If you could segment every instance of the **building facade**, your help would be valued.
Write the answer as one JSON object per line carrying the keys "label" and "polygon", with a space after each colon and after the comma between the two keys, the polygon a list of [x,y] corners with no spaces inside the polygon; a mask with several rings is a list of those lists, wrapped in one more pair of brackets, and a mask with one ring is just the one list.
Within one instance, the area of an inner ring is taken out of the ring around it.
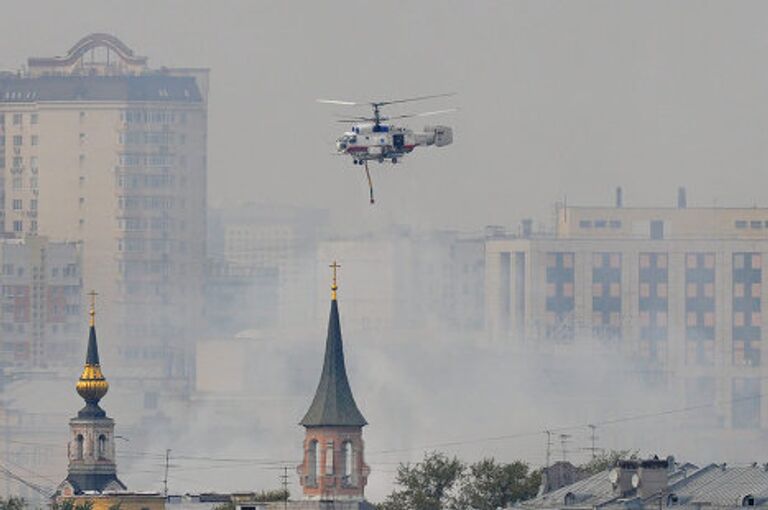
{"label": "building facade", "polygon": [[0,340],[0,364],[22,368],[44,368],[54,366],[63,366],[73,361],[73,352],[78,344],[82,328],[80,323],[82,284],[80,245],[74,242],[54,242],[38,235],[19,239],[0,239]]}
{"label": "building facade", "polygon": [[29,59],[27,72],[0,74],[0,173],[3,177],[2,224],[7,236],[45,235],[52,239],[81,242],[84,286],[99,289],[109,311],[105,323],[120,355],[122,368],[140,364],[144,372],[168,378],[188,378],[191,365],[191,340],[202,312],[202,291],[205,256],[207,69],[149,69],[147,61],[110,34],[92,34],[79,41],[62,57]]}
{"label": "building facade", "polygon": [[768,287],[763,285],[763,261],[768,254],[768,208],[687,208],[683,191],[677,208],[624,208],[619,199],[616,207],[558,207],[555,235],[531,235],[488,241],[486,249],[486,300],[488,304],[487,330],[493,339],[548,344],[574,343],[591,339],[616,348],[637,360],[643,360],[650,372],[682,376],[686,406],[721,402],[708,418],[709,425],[743,428],[768,427],[768,409],[758,396],[768,390],[768,365],[762,353],[766,337],[764,323]]}

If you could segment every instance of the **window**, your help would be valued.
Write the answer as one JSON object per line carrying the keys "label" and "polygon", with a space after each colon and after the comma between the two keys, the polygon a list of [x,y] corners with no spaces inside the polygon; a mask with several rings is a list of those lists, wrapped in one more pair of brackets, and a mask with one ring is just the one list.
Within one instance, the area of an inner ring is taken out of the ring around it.
{"label": "window", "polygon": [[0,147],[1,147],[5,146],[5,135],[0,135]]}
{"label": "window", "polygon": [[659,240],[663,239],[664,235],[664,224],[662,220],[652,220],[650,224],[650,236],[652,240]]}
{"label": "window", "polygon": [[307,457],[307,485],[314,486],[317,484],[317,474],[319,470],[319,448],[318,441],[313,439],[310,442],[308,446]]}
{"label": "window", "polygon": [[328,442],[326,446],[325,461],[325,475],[334,475],[334,446],[333,442]]}
{"label": "window", "polygon": [[13,177],[12,182],[12,188],[15,190],[20,190],[22,187],[22,178],[20,177]]}
{"label": "window", "polygon": [[342,448],[343,452],[344,466],[344,483],[348,486],[355,486],[354,471],[354,453],[351,441],[345,441]]}
{"label": "window", "polygon": [[592,222],[589,220],[580,220],[579,223],[579,227],[583,229],[592,227]]}
{"label": "window", "polygon": [[758,221],[752,220],[754,221],[750,221],[750,228],[754,229],[758,229],[762,228],[763,224],[762,220],[756,220]]}
{"label": "window", "polygon": [[39,145],[39,136],[37,135],[32,135],[31,138],[31,144],[32,146],[36,146]]}
{"label": "window", "polygon": [[23,231],[23,222],[19,220],[17,220],[13,222],[13,231],[17,233],[19,233]]}
{"label": "window", "polygon": [[98,447],[97,445],[98,457],[100,459],[106,459],[107,447],[106,449],[107,441],[105,434],[101,434],[98,438]]}
{"label": "window", "polygon": [[33,169],[33,170],[38,169],[38,160],[37,156],[32,156],[30,159],[30,168]]}
{"label": "window", "polygon": [[595,220],[594,224],[595,228],[605,228],[607,224],[607,221],[605,220]]}
{"label": "window", "polygon": [[20,135],[14,135],[13,138],[13,145],[15,146],[19,146],[23,145],[23,137]]}
{"label": "window", "polygon": [[13,199],[12,203],[12,207],[14,211],[18,211],[22,210],[22,200],[20,199]]}
{"label": "window", "polygon": [[13,156],[13,168],[16,169],[22,168],[23,164],[23,158],[19,156],[15,156],[14,158]]}
{"label": "window", "polygon": [[622,227],[622,223],[621,220],[610,220],[609,224],[610,228],[615,229],[619,229]]}
{"label": "window", "polygon": [[0,169],[4,169],[5,167],[5,156],[2,154],[0,154]]}
{"label": "window", "polygon": [[17,126],[22,124],[22,114],[20,113],[17,113],[13,114],[13,125],[15,125]]}
{"label": "window", "polygon": [[30,115],[30,123],[34,125],[38,124],[38,120],[39,120],[37,112]]}
{"label": "window", "polygon": [[736,220],[735,223],[735,228],[740,229],[748,228],[747,227],[747,221],[745,220]]}
{"label": "window", "polygon": [[83,460],[83,456],[84,450],[83,446],[84,442],[84,437],[80,434],[78,434],[76,438],[76,445],[75,456],[76,460]]}

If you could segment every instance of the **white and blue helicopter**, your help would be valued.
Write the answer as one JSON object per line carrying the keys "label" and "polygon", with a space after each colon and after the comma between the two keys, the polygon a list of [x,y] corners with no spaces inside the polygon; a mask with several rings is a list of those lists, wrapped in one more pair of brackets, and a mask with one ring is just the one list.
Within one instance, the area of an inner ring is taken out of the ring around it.
{"label": "white and blue helicopter", "polygon": [[369,161],[396,164],[418,146],[432,146],[441,147],[449,145],[453,142],[453,132],[451,127],[439,125],[435,126],[425,126],[421,132],[389,123],[388,121],[410,118],[430,116],[457,111],[455,108],[412,114],[406,114],[391,116],[383,116],[380,109],[385,106],[454,95],[452,93],[411,98],[373,102],[357,102],[327,99],[318,99],[319,103],[347,106],[370,106],[373,110],[373,117],[353,116],[339,120],[339,122],[352,123],[351,128],[336,140],[336,155],[350,155],[355,165],[364,165],[370,189],[370,202],[374,204],[373,188],[368,165]]}

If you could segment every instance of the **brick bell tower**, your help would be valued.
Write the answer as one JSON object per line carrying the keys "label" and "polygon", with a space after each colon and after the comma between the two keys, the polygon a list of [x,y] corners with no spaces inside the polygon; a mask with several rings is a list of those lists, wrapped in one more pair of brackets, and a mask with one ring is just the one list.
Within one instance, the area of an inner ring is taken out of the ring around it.
{"label": "brick bell tower", "polygon": [[355,402],[346,373],[338,308],[336,271],[340,266],[335,262],[331,265],[333,277],[330,314],[322,374],[312,404],[300,424],[307,429],[303,446],[303,463],[297,468],[305,499],[328,501],[363,501],[369,468],[364,461],[364,446],[362,438],[362,429],[367,423]]}

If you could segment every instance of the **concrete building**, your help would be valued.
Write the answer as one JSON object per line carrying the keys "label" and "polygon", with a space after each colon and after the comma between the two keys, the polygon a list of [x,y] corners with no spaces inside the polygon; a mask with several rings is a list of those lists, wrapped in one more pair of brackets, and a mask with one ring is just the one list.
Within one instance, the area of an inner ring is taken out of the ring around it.
{"label": "concrete building", "polygon": [[86,288],[98,288],[108,309],[105,325],[121,356],[120,368],[168,379],[189,380],[192,364],[192,340],[202,315],[202,291],[205,259],[206,145],[208,71],[204,69],[150,69],[146,57],[138,56],[117,38],[106,34],[90,34],[79,41],[62,57],[30,58],[25,72],[0,74],[0,174],[3,178],[2,225],[8,235],[21,236],[39,234],[58,240],[82,242],[83,281]]}
{"label": "concrete building", "polygon": [[[296,316],[304,316],[316,306],[312,287],[315,283],[314,264],[318,240],[327,220],[327,213],[322,210],[271,205],[246,204],[236,207],[212,210],[209,215],[209,266],[212,270],[208,275],[209,304],[205,306],[213,313],[218,306],[213,301],[234,292],[248,299],[238,308],[228,311],[233,322],[251,321],[250,328],[279,325],[295,326]],[[228,281],[228,275],[244,276],[247,283]],[[238,311],[246,312],[243,317],[232,316]],[[266,313],[253,313],[260,308]],[[228,290],[227,286],[241,288]]]}
{"label": "concrete building", "polygon": [[763,285],[763,261],[768,254],[768,208],[688,208],[684,190],[680,190],[677,207],[661,208],[624,207],[618,189],[616,207],[579,207],[559,205],[554,235],[539,235],[525,228],[519,236],[489,241],[486,246],[486,279],[487,329],[495,340],[527,342],[542,346],[574,343],[594,339],[623,352],[635,360],[644,360],[647,370],[660,375],[673,374],[682,378],[685,405],[722,403],[698,424],[739,428],[768,427],[768,409],[758,397],[768,391],[768,365],[762,353],[765,342],[764,317],[767,311],[768,286]]}
{"label": "concrete building", "polygon": [[53,242],[44,237],[33,236],[20,239],[0,239],[0,340],[0,366],[23,368],[41,368],[66,365],[74,361],[73,354],[83,329],[80,324],[82,283],[80,244],[72,242]]}
{"label": "concrete building", "polygon": [[485,236],[481,234],[466,234],[453,231],[414,232],[407,228],[396,228],[386,232],[330,239],[319,242],[316,266],[317,289],[328,260],[339,259],[351,281],[345,293],[346,318],[349,329],[364,329],[370,331],[393,329],[404,330],[416,330],[427,327],[464,334],[483,331],[484,325]]}

